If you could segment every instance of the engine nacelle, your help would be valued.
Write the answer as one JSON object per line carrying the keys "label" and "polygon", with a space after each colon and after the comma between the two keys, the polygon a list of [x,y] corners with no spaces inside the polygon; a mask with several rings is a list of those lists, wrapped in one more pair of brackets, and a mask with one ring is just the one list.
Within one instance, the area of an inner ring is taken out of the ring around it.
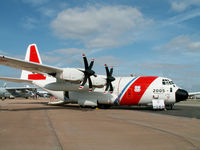
{"label": "engine nacelle", "polygon": [[75,68],[64,68],[62,73],[56,75],[56,78],[59,78],[65,80],[72,81],[76,82],[74,81],[82,81],[84,77],[84,73]]}
{"label": "engine nacelle", "polygon": [[106,77],[104,76],[98,75],[97,77],[91,76],[92,83],[94,87],[101,88],[105,86],[106,84]]}

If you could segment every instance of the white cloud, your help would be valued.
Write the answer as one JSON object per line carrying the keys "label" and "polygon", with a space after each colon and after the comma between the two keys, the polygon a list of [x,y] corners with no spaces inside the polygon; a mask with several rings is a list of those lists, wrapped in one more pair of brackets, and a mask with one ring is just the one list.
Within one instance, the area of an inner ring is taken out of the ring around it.
{"label": "white cloud", "polygon": [[173,10],[180,12],[184,10],[188,7],[185,3],[181,2],[183,3],[179,2],[180,3],[173,1],[171,4]]}
{"label": "white cloud", "polygon": [[53,55],[41,54],[41,58],[43,63],[46,64],[51,64],[58,63],[60,61],[60,57],[54,55],[53,57]]}
{"label": "white cloud", "polygon": [[64,48],[66,49],[62,49],[54,50],[53,53],[55,53],[68,56],[68,57],[72,55],[80,55],[81,56],[83,52],[84,54],[84,50],[83,49],[73,48]]}
{"label": "white cloud", "polygon": [[59,67],[82,67],[82,52],[88,52],[82,49],[74,48],[64,48],[62,49],[58,49],[48,52],[45,53],[41,55],[42,61],[43,59],[44,64],[47,64]]}
{"label": "white cloud", "polygon": [[37,24],[38,23],[36,19],[29,17],[25,17],[27,18],[24,18],[22,22],[22,25],[25,29],[29,29],[28,30],[36,28]]}
{"label": "white cloud", "polygon": [[164,22],[164,25],[169,24],[175,24],[180,23],[184,21],[186,21],[193,18],[198,17],[200,16],[200,10],[198,9],[194,9],[196,10],[189,11],[185,13],[182,13],[173,17],[168,20]]}
{"label": "white cloud", "polygon": [[161,50],[169,51],[174,52],[188,52],[193,53],[200,52],[200,40],[196,40],[196,38],[188,35],[181,35],[179,36],[174,38],[169,42],[161,46],[156,48],[156,49]]}
{"label": "white cloud", "polygon": [[45,7],[42,7],[38,8],[38,11],[43,15],[49,17],[55,16],[56,12],[56,10],[51,8]]}
{"label": "white cloud", "polygon": [[180,12],[184,11],[192,6],[200,6],[200,0],[175,0],[171,1],[171,6],[172,10],[179,12]]}
{"label": "white cloud", "polygon": [[[48,52],[41,54],[41,58],[44,64],[47,64],[59,67],[74,67],[83,68],[84,66],[82,55],[82,53],[86,53],[88,61],[89,64],[92,58],[87,52],[89,51],[87,50],[85,51],[84,49],[72,48],[62,48],[64,49],[59,49]],[[110,66],[112,66],[116,67],[117,65],[118,67],[121,62],[122,61],[113,56],[103,56],[99,57],[95,57],[95,66],[97,70],[100,68],[100,70],[104,71],[104,64],[108,64],[110,68]]]}
{"label": "white cloud", "polygon": [[24,3],[28,4],[32,7],[42,15],[45,17],[56,17],[57,13],[61,10],[62,10],[68,6],[68,3],[64,2],[60,2],[47,0],[20,0]]}
{"label": "white cloud", "polygon": [[104,48],[115,47],[127,44],[133,42],[139,32],[145,29],[149,25],[154,21],[150,20],[152,19],[144,18],[141,12],[137,9],[132,7],[124,6],[105,6],[97,7],[92,6],[84,8],[73,8],[67,9],[59,13],[57,17],[51,22],[51,27],[56,35],[61,38],[66,39],[80,40],[88,48]]}
{"label": "white cloud", "polygon": [[99,57],[95,59],[95,64],[99,65],[100,66],[104,66],[104,64],[108,64],[107,65],[115,67],[115,66],[119,66],[119,65],[121,62],[119,59],[113,56],[101,56],[103,57]]}

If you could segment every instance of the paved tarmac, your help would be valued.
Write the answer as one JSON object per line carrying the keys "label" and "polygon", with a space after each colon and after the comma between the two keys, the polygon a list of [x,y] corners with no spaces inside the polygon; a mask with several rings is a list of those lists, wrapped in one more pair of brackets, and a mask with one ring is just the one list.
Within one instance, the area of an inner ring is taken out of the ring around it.
{"label": "paved tarmac", "polygon": [[[39,100],[26,100],[18,99],[12,100],[0,101],[0,149],[5,150],[28,150],[41,150],[103,150],[146,150],[144,149],[153,150],[173,150],[177,149],[186,150],[200,150],[200,126],[199,111],[200,107],[196,107],[177,105],[174,110],[166,111],[153,111],[149,109],[124,107],[120,108],[115,107],[111,109],[104,110],[98,109],[81,108],[76,105],[54,106],[50,106],[46,105],[48,100],[41,99]],[[192,111],[195,115],[187,115]]]}
{"label": "paved tarmac", "polygon": [[139,111],[153,113],[167,115],[183,117],[192,118],[200,119],[200,105],[195,105],[179,104],[175,104],[175,105],[172,110],[165,110],[167,111],[159,110],[152,110],[152,107],[148,107],[142,106],[143,107],[133,106],[129,107],[125,106],[117,106],[111,108],[113,109],[122,109],[126,110]]}

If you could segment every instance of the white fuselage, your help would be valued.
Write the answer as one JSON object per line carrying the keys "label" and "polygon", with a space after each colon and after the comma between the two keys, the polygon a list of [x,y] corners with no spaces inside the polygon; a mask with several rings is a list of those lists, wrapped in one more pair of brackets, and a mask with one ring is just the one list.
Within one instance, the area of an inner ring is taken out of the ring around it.
{"label": "white fuselage", "polygon": [[88,105],[95,106],[98,104],[107,104],[111,105],[115,104],[122,105],[144,105],[151,104],[153,99],[163,99],[165,102],[165,104],[172,104],[176,102],[175,92],[177,91],[178,87],[169,79],[161,77],[118,77],[113,83],[114,90],[111,94],[110,92],[104,93],[105,87],[101,88],[94,88],[92,92],[88,92],[88,84],[83,89],[79,89],[81,83],[75,83],[61,80],[59,81],[55,78],[51,77],[47,77],[46,80],[36,80],[32,83],[46,90],[53,95],[59,99],[69,103],[77,103],[81,105]]}

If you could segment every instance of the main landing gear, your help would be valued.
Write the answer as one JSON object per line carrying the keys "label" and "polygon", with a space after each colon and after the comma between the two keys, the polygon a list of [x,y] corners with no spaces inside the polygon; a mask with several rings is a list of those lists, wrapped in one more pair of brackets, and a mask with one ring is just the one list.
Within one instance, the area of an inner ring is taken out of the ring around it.
{"label": "main landing gear", "polygon": [[98,108],[103,109],[107,109],[111,108],[111,105],[107,104],[98,104]]}
{"label": "main landing gear", "polygon": [[80,105],[81,108],[86,108],[97,109],[95,108],[104,109],[108,109],[112,106],[111,105],[105,104],[98,104],[98,106],[86,106]]}

